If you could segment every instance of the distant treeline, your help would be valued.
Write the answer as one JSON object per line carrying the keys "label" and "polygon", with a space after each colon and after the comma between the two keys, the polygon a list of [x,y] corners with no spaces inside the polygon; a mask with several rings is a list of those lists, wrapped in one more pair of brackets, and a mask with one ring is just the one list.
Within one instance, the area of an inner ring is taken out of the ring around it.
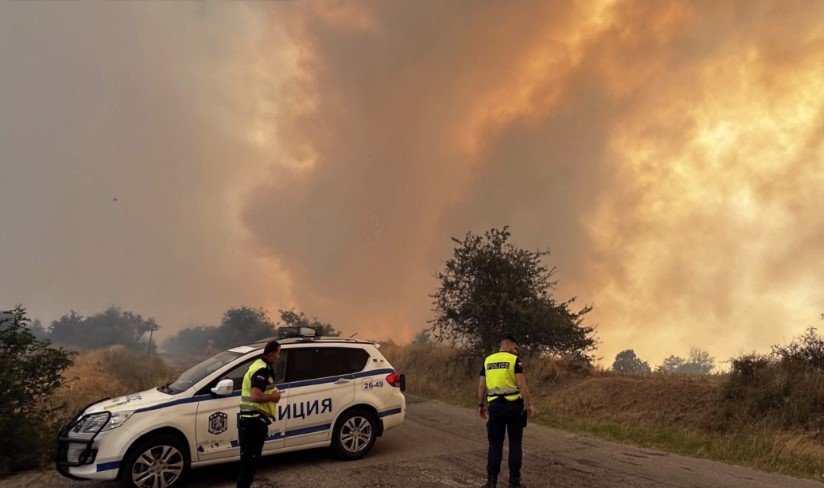
{"label": "distant treeline", "polygon": [[[687,358],[672,355],[664,359],[663,363],[656,368],[656,372],[662,373],[704,375],[712,373],[715,368],[715,360],[705,351],[693,346]],[[652,369],[648,363],[640,359],[632,349],[627,349],[617,354],[612,366],[612,372],[624,374],[636,374],[651,373]]]}
{"label": "distant treeline", "polygon": [[[159,347],[154,333],[162,327],[152,318],[145,318],[138,313],[123,310],[117,306],[112,306],[103,311],[89,316],[84,316],[72,311],[45,327],[38,319],[26,324],[34,337],[67,347],[81,349],[98,349],[116,345],[121,345],[134,350],[155,350]],[[169,352],[203,354],[236,346],[275,336],[279,327],[292,326],[303,326],[315,329],[318,335],[340,335],[332,325],[293,310],[279,310],[280,322],[272,321],[263,309],[244,306],[237,308],[230,308],[223,315],[220,325],[189,327],[170,337],[162,343],[161,348]]]}
{"label": "distant treeline", "polygon": [[145,318],[141,315],[130,311],[123,311],[120,307],[112,306],[104,311],[85,317],[73,311],[52,322],[48,327],[44,328],[39,320],[34,320],[29,326],[32,333],[39,339],[46,339],[52,342],[63,346],[86,349],[94,349],[106,347],[113,345],[122,345],[132,349],[146,348],[155,349],[156,345],[154,339],[150,340],[151,334],[161,328],[153,318]]}
{"label": "distant treeline", "polygon": [[302,312],[296,312],[292,310],[279,310],[281,322],[277,323],[273,322],[262,309],[254,309],[246,307],[235,309],[230,309],[224,315],[220,325],[216,326],[201,326],[189,327],[170,337],[163,344],[163,349],[168,352],[201,354],[213,352],[248,343],[269,337],[276,336],[276,329],[283,327],[308,327],[314,329],[317,335],[330,336],[336,336],[340,334],[331,324],[322,322],[315,317],[309,318]]}

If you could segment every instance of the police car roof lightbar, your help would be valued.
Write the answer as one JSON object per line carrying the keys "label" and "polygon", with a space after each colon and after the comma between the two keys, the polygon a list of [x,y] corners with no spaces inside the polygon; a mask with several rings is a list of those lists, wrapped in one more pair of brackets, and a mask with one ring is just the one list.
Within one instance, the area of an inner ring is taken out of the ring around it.
{"label": "police car roof lightbar", "polygon": [[279,327],[277,331],[277,335],[278,339],[299,337],[302,338],[312,338],[316,336],[316,331],[309,327],[300,326],[302,327]]}

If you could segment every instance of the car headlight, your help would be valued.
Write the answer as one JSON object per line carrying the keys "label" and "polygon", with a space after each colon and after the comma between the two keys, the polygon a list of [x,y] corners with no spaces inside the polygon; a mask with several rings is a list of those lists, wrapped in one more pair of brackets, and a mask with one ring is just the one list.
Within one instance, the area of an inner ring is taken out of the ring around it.
{"label": "car headlight", "polygon": [[133,414],[133,412],[119,412],[113,414],[102,430],[103,431],[114,429],[120,426],[128,420]]}
{"label": "car headlight", "polygon": [[111,416],[110,412],[102,412],[94,414],[86,415],[80,418],[71,429],[68,435],[72,438],[79,439],[91,439],[101,431],[107,424]]}
{"label": "car headlight", "polygon": [[133,415],[133,412],[121,412],[113,413],[106,411],[83,416],[68,433],[70,438],[89,440],[101,432],[113,429],[120,426]]}

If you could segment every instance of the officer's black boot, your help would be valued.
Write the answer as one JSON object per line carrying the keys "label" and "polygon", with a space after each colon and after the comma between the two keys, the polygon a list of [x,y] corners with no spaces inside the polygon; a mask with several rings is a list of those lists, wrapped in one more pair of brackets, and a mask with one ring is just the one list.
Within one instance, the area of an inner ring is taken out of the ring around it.
{"label": "officer's black boot", "polygon": [[514,488],[521,488],[522,486],[520,481],[520,477],[512,477],[512,475],[509,479],[509,487]]}
{"label": "officer's black boot", "polygon": [[497,488],[497,477],[488,476],[487,485],[486,483],[486,488]]}

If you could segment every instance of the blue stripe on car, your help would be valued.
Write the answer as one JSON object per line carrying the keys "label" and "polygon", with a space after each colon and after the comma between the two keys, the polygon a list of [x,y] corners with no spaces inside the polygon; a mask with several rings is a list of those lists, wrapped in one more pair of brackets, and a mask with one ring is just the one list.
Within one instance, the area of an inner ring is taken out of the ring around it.
{"label": "blue stripe on car", "polygon": [[117,460],[119,461],[114,461],[110,462],[97,464],[96,469],[97,472],[100,472],[119,468],[121,461]]}
{"label": "blue stripe on car", "polygon": [[399,408],[394,408],[396,409],[392,409],[384,411],[379,413],[379,417],[381,418],[392,415],[401,413],[403,409]]}
{"label": "blue stripe on car", "polygon": [[[388,368],[384,369],[364,371],[352,374],[333,376],[309,380],[305,380],[286,383],[281,384],[277,386],[279,390],[284,390],[288,389],[327,383],[333,383],[341,378],[354,379],[382,374],[389,374],[394,373],[394,369]],[[238,391],[226,396],[215,396],[210,394],[198,395],[192,397],[175,400],[135,410],[134,413],[138,413],[160,409],[178,405],[196,402],[213,400],[221,398],[240,396],[240,392]]]}
{"label": "blue stripe on car", "polygon": [[[322,424],[320,425],[288,431],[284,434],[278,433],[266,436],[266,441],[270,441],[288,437],[293,437],[328,430],[331,428],[331,424]],[[231,440],[232,447],[239,447],[239,440]]]}

